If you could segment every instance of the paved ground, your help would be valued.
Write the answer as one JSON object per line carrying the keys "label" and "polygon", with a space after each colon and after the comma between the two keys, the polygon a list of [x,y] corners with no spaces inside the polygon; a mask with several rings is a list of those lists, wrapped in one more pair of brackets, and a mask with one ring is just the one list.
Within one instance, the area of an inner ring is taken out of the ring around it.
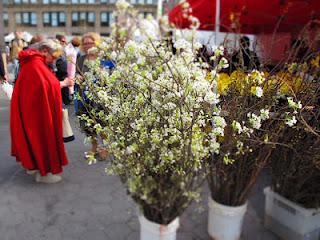
{"label": "paved ground", "polygon": [[[106,162],[99,162],[95,165],[88,166],[83,159],[83,152],[89,148],[83,144],[83,137],[74,126],[76,140],[66,144],[70,164],[65,169],[62,182],[50,185],[35,183],[34,178],[26,174],[10,155],[9,116],[9,103],[0,89],[0,240],[134,240],[139,239],[139,226],[134,203],[127,195],[118,178],[114,176],[109,176],[104,173]],[[278,240],[275,236],[263,228],[264,200],[262,190],[270,180],[266,171],[261,178],[258,185],[249,201],[248,211],[245,217],[243,235],[243,240]],[[207,192],[204,186],[203,201],[190,207],[181,218],[181,226],[178,233],[178,240],[202,240],[209,239],[207,232]],[[72,122],[76,122],[73,115]]]}

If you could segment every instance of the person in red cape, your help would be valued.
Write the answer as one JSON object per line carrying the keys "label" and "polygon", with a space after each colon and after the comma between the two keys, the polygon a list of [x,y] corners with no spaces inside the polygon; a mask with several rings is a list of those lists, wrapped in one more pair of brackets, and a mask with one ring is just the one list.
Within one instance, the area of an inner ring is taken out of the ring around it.
{"label": "person in red cape", "polygon": [[66,79],[60,83],[48,66],[48,64],[52,64],[62,53],[61,45],[53,40],[45,40],[19,53],[20,70],[18,76],[11,101],[10,124],[12,147],[11,145],[12,156],[15,156],[17,161],[26,169],[29,174],[36,173],[36,182],[52,183],[59,182],[62,178],[58,174],[62,172],[62,167],[68,163],[63,141],[62,124],[62,111],[61,88],[72,84],[72,80]]}

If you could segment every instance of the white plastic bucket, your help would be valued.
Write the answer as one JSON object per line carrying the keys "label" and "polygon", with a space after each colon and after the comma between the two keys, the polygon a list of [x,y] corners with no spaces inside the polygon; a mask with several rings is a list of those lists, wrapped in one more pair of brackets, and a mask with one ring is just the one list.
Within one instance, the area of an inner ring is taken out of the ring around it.
{"label": "white plastic bucket", "polygon": [[277,235],[284,239],[297,240],[320,240],[320,209],[307,209],[285,198],[273,191],[268,187],[264,189],[264,193],[266,197],[265,214],[265,226]]}
{"label": "white plastic bucket", "polygon": [[210,197],[208,203],[209,207],[208,226],[208,232],[212,239],[217,240],[239,240],[240,238],[243,220],[245,214],[247,209],[247,203],[243,204],[245,205],[235,207],[223,205],[216,202]]}
{"label": "white plastic bucket", "polygon": [[152,222],[147,219],[142,215],[139,216],[140,226],[140,240],[176,240],[176,233],[179,226],[179,218],[177,218],[167,225],[163,225],[156,223]]}

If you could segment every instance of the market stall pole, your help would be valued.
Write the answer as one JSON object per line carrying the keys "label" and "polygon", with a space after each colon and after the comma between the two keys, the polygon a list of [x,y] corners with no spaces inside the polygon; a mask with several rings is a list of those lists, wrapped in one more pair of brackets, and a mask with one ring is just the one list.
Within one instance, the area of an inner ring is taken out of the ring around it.
{"label": "market stall pole", "polygon": [[157,17],[158,21],[162,16],[163,6],[163,0],[158,0],[157,7]]}
{"label": "market stall pole", "polygon": [[220,31],[220,9],[221,11],[220,4],[220,0],[216,0],[216,4],[215,19],[215,44],[217,45],[218,34]]}

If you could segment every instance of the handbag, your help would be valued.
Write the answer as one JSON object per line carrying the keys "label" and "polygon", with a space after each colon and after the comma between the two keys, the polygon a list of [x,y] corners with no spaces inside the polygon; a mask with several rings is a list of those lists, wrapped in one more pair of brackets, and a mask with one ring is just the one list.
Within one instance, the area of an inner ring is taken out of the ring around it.
{"label": "handbag", "polygon": [[69,142],[74,140],[75,138],[69,121],[68,110],[69,109],[62,109],[62,118],[63,134],[63,138],[64,142]]}
{"label": "handbag", "polygon": [[10,101],[12,96],[13,90],[13,86],[7,82],[5,82],[1,84],[1,87],[4,92],[9,99]]}

